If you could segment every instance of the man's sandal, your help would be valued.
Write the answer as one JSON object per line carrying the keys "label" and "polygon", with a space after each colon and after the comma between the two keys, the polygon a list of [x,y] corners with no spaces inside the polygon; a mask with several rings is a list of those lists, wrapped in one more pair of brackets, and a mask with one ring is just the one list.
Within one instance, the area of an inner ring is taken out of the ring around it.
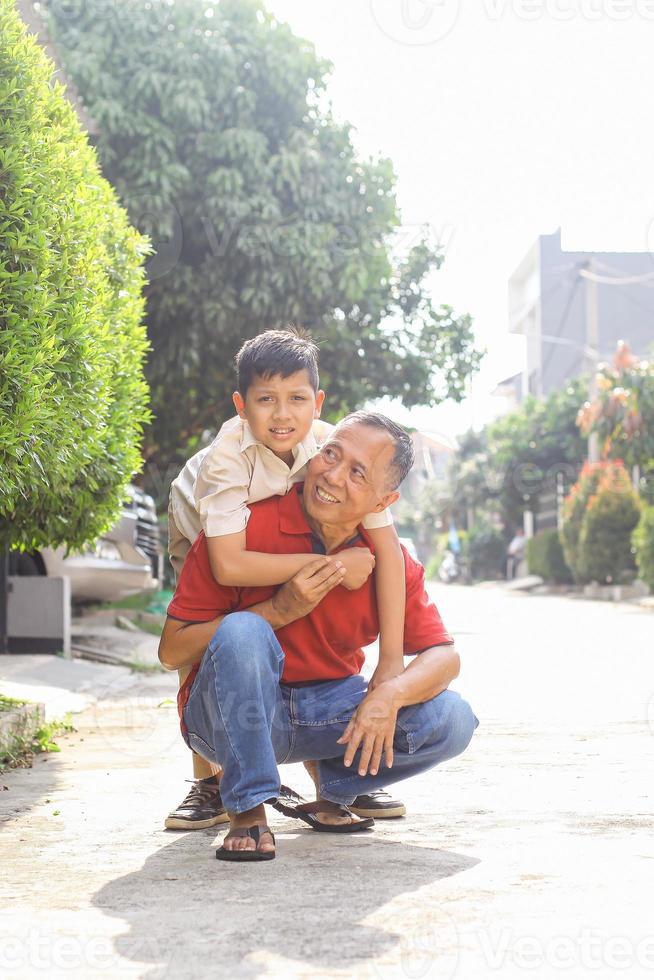
{"label": "man's sandal", "polygon": [[272,838],[273,844],[275,844],[275,837],[271,830],[266,825],[255,825],[251,827],[235,828],[229,831],[223,840],[225,841],[231,838],[253,838],[257,847],[253,850],[229,850],[222,846],[216,850],[216,859],[226,861],[258,861],[271,860],[275,858],[275,851],[262,851],[258,849],[261,834],[268,833]]}
{"label": "man's sandal", "polygon": [[[297,818],[308,824],[313,831],[328,833],[351,833],[371,829],[374,825],[374,819],[370,818],[361,819],[356,817],[348,807],[344,805],[325,800],[306,802],[296,794],[292,794],[301,802],[290,805],[281,796],[272,806],[284,815]],[[319,812],[333,813],[342,816],[350,816],[353,821],[347,824],[333,824],[322,821],[315,815]]]}

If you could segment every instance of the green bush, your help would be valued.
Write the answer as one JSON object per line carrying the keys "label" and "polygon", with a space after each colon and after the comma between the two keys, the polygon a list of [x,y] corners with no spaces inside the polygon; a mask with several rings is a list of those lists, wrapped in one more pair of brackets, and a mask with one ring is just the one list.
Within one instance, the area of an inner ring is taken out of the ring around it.
{"label": "green bush", "polygon": [[620,582],[625,573],[636,568],[631,543],[631,535],[639,521],[641,510],[640,500],[624,467],[619,464],[613,464],[605,469],[600,478],[596,494],[590,497],[583,519],[579,540],[579,567],[585,581],[596,581],[600,583]]}
{"label": "green bush", "polygon": [[60,84],[52,82],[53,66],[16,14],[11,0],[0,0],[0,361],[0,538],[12,545],[31,547],[64,543],[77,546],[97,536],[115,517],[124,497],[126,484],[140,465],[139,445],[143,423],[147,420],[147,390],[142,371],[147,342],[143,325],[143,262],[150,246],[131,226],[109,183],[101,176],[95,155]]}
{"label": "green bush", "polygon": [[580,583],[584,581],[584,574],[580,563],[579,542],[583,520],[589,500],[596,491],[602,473],[608,464],[604,463],[595,464],[585,463],[577,481],[564,501],[563,512],[563,522],[561,532],[561,540],[565,561],[571,572],[575,582]]}
{"label": "green bush", "polygon": [[472,526],[468,533],[467,552],[471,577],[476,580],[491,579],[503,577],[506,554],[506,544],[504,536],[501,531],[493,526],[485,524]]}
{"label": "green bush", "polygon": [[566,563],[559,535],[556,530],[547,530],[538,533],[527,542],[527,560],[529,572],[540,577],[549,582],[563,584],[572,583],[572,574]]}
{"label": "green bush", "polygon": [[654,506],[648,506],[643,509],[639,522],[632,535],[632,543],[636,553],[636,562],[640,578],[654,593]]}

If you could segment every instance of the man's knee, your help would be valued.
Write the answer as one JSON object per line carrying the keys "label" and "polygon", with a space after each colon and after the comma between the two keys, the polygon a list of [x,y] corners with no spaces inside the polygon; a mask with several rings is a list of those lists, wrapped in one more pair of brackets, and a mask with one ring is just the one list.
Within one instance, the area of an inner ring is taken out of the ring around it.
{"label": "man's knee", "polygon": [[447,691],[445,692],[452,700],[451,708],[448,716],[444,735],[447,745],[448,756],[452,758],[462,753],[468,746],[479,723],[470,705],[456,693]]}
{"label": "man's knee", "polygon": [[262,653],[268,653],[276,646],[274,633],[270,625],[261,617],[251,612],[243,611],[232,613],[226,616],[216,629],[209,648],[213,658],[219,661],[225,657],[236,656],[239,666],[244,669],[250,664],[255,664],[260,660]]}

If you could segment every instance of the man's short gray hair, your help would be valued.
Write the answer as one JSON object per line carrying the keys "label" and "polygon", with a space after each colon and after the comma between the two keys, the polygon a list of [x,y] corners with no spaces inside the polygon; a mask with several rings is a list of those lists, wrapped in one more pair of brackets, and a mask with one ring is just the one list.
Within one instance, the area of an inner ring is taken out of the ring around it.
{"label": "man's short gray hair", "polygon": [[412,440],[408,432],[402,427],[381,413],[360,410],[351,413],[344,417],[339,424],[348,423],[356,423],[366,425],[373,428],[385,430],[394,441],[395,451],[391,462],[392,472],[389,476],[390,490],[396,490],[406,477],[413,466],[415,457]]}

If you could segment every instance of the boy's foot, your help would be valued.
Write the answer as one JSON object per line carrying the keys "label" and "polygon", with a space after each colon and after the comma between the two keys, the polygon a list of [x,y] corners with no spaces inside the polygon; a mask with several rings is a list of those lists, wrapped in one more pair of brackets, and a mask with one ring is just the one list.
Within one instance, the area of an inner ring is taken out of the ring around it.
{"label": "boy's foot", "polygon": [[223,841],[222,845],[216,852],[216,857],[220,859],[251,860],[269,860],[275,857],[275,840],[266,823],[265,806],[262,804],[252,809],[238,814],[229,813],[230,829]]}
{"label": "boy's foot", "polygon": [[219,781],[213,776],[208,778],[194,781],[192,788],[180,805],[167,816],[165,823],[166,829],[183,830],[197,830],[229,822],[229,817],[223,805],[219,788]]}
{"label": "boy's foot", "polygon": [[[406,808],[402,801],[395,799],[384,789],[380,788],[367,794],[359,795],[348,808],[359,817],[371,817],[377,819],[384,819],[400,817],[406,815]],[[319,797],[320,786],[318,764],[314,761],[305,761],[304,765],[316,788],[316,797]],[[297,802],[303,802],[299,796]]]}
{"label": "boy's foot", "polygon": [[369,794],[359,795],[349,807],[351,811],[361,817],[372,817],[376,819],[383,819],[401,817],[406,814],[406,808],[402,801],[395,799],[384,789],[372,790]]}

